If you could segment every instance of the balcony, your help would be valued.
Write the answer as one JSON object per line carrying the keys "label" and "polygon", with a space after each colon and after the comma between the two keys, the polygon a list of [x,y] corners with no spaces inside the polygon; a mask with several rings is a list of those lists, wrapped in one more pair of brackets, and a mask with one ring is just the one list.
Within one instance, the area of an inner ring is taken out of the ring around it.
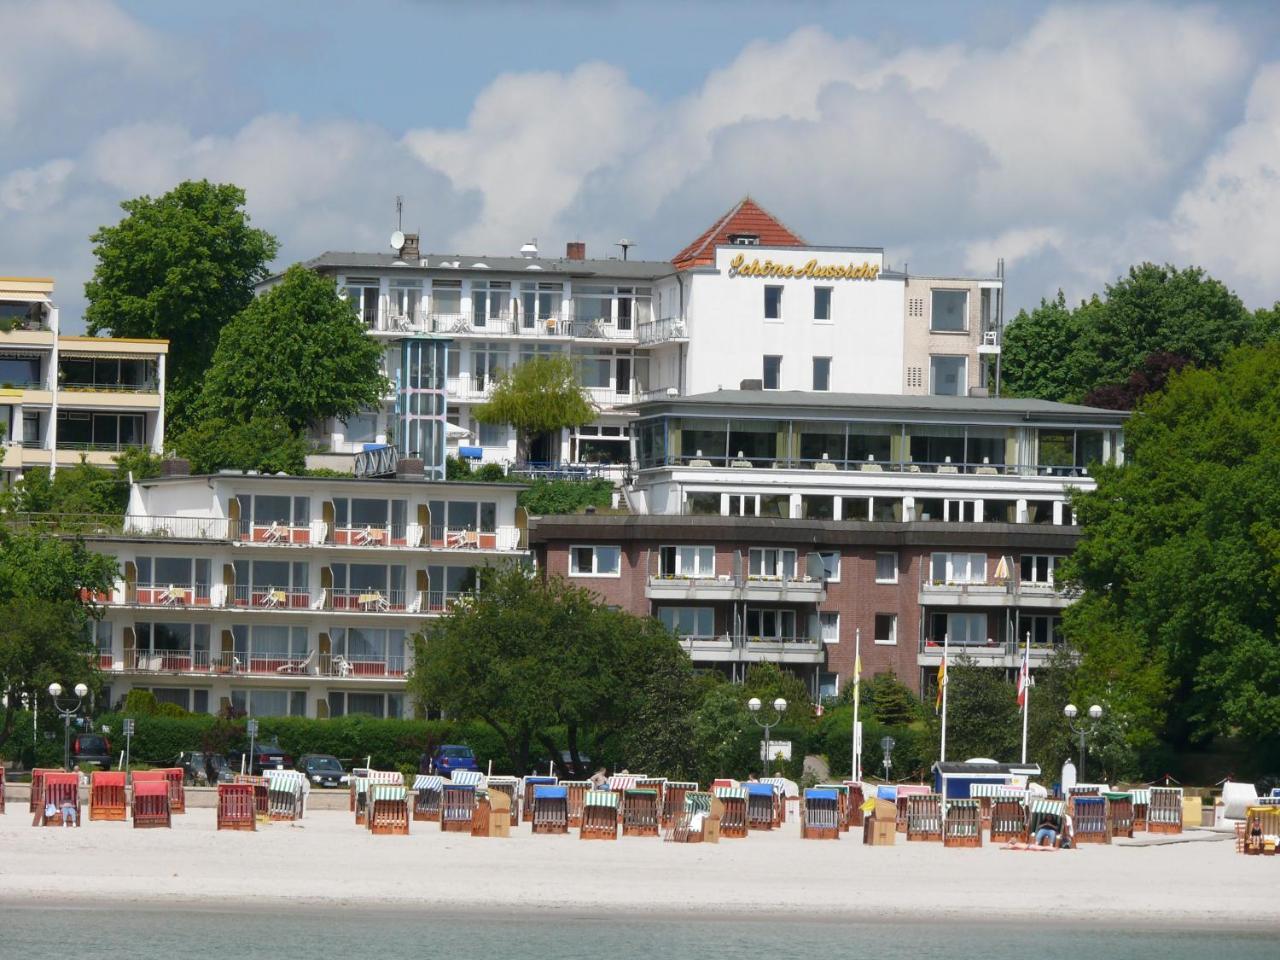
{"label": "balcony", "polygon": [[[855,460],[763,457],[696,453],[692,455],[662,457],[642,464],[642,469],[655,469],[675,467],[749,469],[782,469],[855,473],[965,475],[983,477],[1019,477],[1088,478],[1087,467],[1062,465],[973,463],[947,460],[943,462],[880,460]],[[666,391],[650,391],[636,398],[661,399]]]}
{"label": "balcony", "polygon": [[826,598],[826,585],[822,580],[806,577],[771,577],[761,576],[735,577],[728,574],[712,577],[683,577],[651,575],[646,584],[646,598],[651,600],[670,601],[681,600],[714,601],[746,600],[756,602],[774,602],[810,604],[823,602]]}
{"label": "balcony", "polygon": [[427,599],[425,591],[388,590],[370,587],[351,589],[336,589],[325,591],[327,595],[321,602],[322,607],[336,612],[392,614],[423,614]]}
{"label": "balcony", "polygon": [[923,606],[947,606],[980,608],[999,607],[1014,607],[1059,610],[1069,605],[1073,599],[1059,587],[1049,583],[1023,582],[1016,577],[1004,579],[990,578],[980,581],[952,582],[930,579],[927,569],[922,577],[918,601]]}
{"label": "balcony", "polygon": [[687,341],[688,337],[686,322],[680,318],[671,317],[639,323],[637,330],[637,341],[643,345]]}
{"label": "balcony", "polygon": [[[965,656],[980,666],[1017,669],[1021,666],[1024,644],[1016,641],[1000,641],[990,640],[981,644],[950,644],[948,653],[949,661],[953,663],[958,656]],[[936,667],[941,664],[943,655],[943,643],[923,638],[920,644],[917,663],[923,667]],[[1061,643],[1033,643],[1030,648],[1029,664],[1033,668],[1045,666],[1061,647]]]}
{"label": "balcony", "polygon": [[704,662],[764,662],[806,664],[823,663],[825,656],[821,642],[807,637],[733,637],[727,634],[709,637],[689,636],[681,637],[680,643],[692,660]]}
{"label": "balcony", "polygon": [[102,668],[107,671],[137,674],[254,677],[334,677],[346,679],[402,679],[412,667],[411,657],[401,656],[352,655],[317,654],[314,650],[302,655],[278,651],[243,650],[214,652],[203,650],[126,650],[119,660],[108,654],[101,655]]}
{"label": "balcony", "polygon": [[137,383],[126,383],[105,381],[93,382],[79,382],[61,381],[58,390],[63,391],[90,393],[130,393],[157,394],[160,389],[157,381],[148,381]]}

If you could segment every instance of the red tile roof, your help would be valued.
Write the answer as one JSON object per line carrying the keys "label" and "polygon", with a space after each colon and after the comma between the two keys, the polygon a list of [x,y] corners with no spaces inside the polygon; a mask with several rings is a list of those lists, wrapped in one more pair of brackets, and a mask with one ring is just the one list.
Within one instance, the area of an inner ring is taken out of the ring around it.
{"label": "red tile roof", "polygon": [[806,242],[748,196],[740,201],[724,216],[672,259],[673,264],[678,270],[693,266],[714,264],[715,246],[730,243],[730,236],[741,234],[757,236],[761,246],[807,246]]}

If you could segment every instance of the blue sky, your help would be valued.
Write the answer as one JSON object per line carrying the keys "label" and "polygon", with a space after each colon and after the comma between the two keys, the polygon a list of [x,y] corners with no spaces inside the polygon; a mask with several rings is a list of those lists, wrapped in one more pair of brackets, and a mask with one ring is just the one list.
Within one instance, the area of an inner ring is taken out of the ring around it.
{"label": "blue sky", "polygon": [[509,253],[534,236],[546,253],[576,238],[603,255],[622,234],[639,241],[634,255],[666,259],[747,191],[814,243],[884,245],[891,264],[927,274],[989,274],[1000,255],[1007,259],[1011,305],[1031,305],[1062,287],[1072,298],[1088,294],[1143,259],[1202,265],[1258,307],[1280,297],[1280,4],[1248,0],[1229,3],[859,2],[546,3],[282,2],[157,3],[140,0],[0,0],[0,32],[31,37],[0,60],[0,273],[53,275],[67,328],[76,330],[93,259],[88,234],[118,217],[118,201],[200,175],[242,184],[255,222],[282,238],[282,263],[330,249],[381,250],[394,223],[393,196],[406,196],[405,229],[420,229],[431,252]]}

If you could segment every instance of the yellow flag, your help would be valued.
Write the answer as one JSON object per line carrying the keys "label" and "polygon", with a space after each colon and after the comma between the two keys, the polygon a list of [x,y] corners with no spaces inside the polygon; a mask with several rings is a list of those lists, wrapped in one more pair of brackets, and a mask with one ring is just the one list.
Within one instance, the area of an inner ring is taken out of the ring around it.
{"label": "yellow flag", "polygon": [[945,660],[939,666],[937,676],[937,691],[935,707],[935,712],[940,712],[942,704],[943,695],[943,691],[946,681],[946,665]]}
{"label": "yellow flag", "polygon": [[860,654],[855,657],[853,682],[856,687],[860,682],[860,677],[862,669]]}

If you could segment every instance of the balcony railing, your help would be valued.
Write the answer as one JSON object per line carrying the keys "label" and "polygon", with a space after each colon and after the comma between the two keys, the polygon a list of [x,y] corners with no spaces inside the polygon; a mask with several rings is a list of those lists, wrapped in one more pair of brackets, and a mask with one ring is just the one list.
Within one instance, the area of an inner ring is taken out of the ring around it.
{"label": "balcony railing", "polygon": [[520,550],[524,537],[524,531],[514,526],[501,526],[492,531],[479,531],[472,529],[432,525],[427,545],[432,549],[483,550]]}
{"label": "balcony railing", "polygon": [[393,656],[328,654],[320,656],[317,665],[317,671],[320,675],[344,678],[355,678],[404,677],[411,667],[411,659],[403,656]]}
{"label": "balcony railing", "polygon": [[140,384],[112,383],[106,382],[90,383],[65,381],[59,383],[59,389],[67,391],[121,393],[144,393],[151,394],[160,392],[158,382],[148,382]]}
{"label": "balcony railing", "polygon": [[640,344],[652,344],[675,340],[687,339],[687,328],[684,319],[672,317],[654,320],[640,323],[637,328],[637,338]]}
{"label": "balcony railing", "polygon": [[[1025,644],[1020,641],[1007,641],[988,639],[982,642],[964,643],[950,642],[948,648],[948,657],[953,658],[963,655],[980,662],[995,660],[1020,661]],[[1033,659],[1045,659],[1062,646],[1062,639],[1056,638],[1049,642],[1032,642],[1030,649]],[[944,648],[943,641],[929,638],[922,638],[919,649],[921,655],[942,657]]]}
{"label": "balcony railing", "polygon": [[624,327],[600,320],[575,319],[567,311],[535,318],[502,314],[484,317],[473,314],[451,314],[429,313],[411,325],[408,329],[420,329],[434,333],[461,336],[549,338],[573,338],[635,341],[637,337],[636,326]]}
{"label": "balcony railing", "polygon": [[104,669],[153,674],[202,674],[248,676],[314,676],[347,678],[404,677],[412,665],[411,657],[402,656],[318,654],[313,650],[303,653],[269,650],[242,650],[212,652],[205,650],[128,650],[118,662],[109,653],[101,657]]}
{"label": "balcony railing", "polygon": [[1057,583],[1024,581],[1018,576],[999,578],[992,573],[980,579],[956,579],[934,578],[926,567],[921,574],[921,592],[952,595],[989,596],[1018,596],[1053,597],[1065,595],[1065,584]]}
{"label": "balcony railing", "polygon": [[150,450],[150,443],[114,442],[97,441],[93,442],[77,441],[65,441],[59,438],[56,446],[57,450],[89,452],[109,452],[118,453],[133,450]]}
{"label": "balcony railing", "polygon": [[217,606],[210,584],[197,582],[184,584],[142,583],[126,588],[124,596],[126,605],[181,608],[186,607],[202,607]]}
{"label": "balcony railing", "polygon": [[662,457],[642,464],[642,469],[670,467],[719,468],[760,468],[872,473],[935,474],[963,474],[979,476],[1035,476],[1067,478],[1088,476],[1088,468],[1060,465],[1001,464],[944,461],[940,462],[872,459],[858,460],[762,457],[745,454],[720,455],[696,452],[688,455]]}
{"label": "balcony railing", "polygon": [[422,591],[386,590],[375,588],[359,588],[355,589],[337,589],[330,591],[329,608],[335,611],[374,613],[422,613],[424,606],[424,595]]}
{"label": "balcony railing", "polygon": [[231,607],[252,608],[267,610],[317,610],[322,608],[324,598],[319,591],[314,593],[309,590],[269,585],[252,585],[238,584],[223,588]]}

